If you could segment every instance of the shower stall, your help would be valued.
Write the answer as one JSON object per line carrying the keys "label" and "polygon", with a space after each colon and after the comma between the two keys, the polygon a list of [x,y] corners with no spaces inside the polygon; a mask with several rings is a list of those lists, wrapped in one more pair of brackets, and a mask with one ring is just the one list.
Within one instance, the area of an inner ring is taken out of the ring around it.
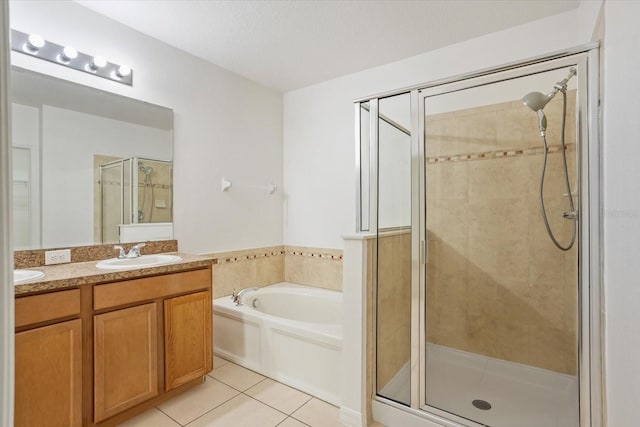
{"label": "shower stall", "polygon": [[359,184],[358,231],[375,233],[372,290],[373,404],[378,413],[404,412],[442,425],[508,427],[583,427],[600,425],[600,398],[599,171],[597,137],[597,49],[590,47],[356,101]]}
{"label": "shower stall", "polygon": [[133,157],[111,161],[98,165],[99,204],[96,214],[99,227],[99,242],[104,243],[115,243],[121,241],[121,233],[122,227],[138,224],[165,223],[172,223],[172,200],[173,196],[172,173],[173,163],[170,161]]}

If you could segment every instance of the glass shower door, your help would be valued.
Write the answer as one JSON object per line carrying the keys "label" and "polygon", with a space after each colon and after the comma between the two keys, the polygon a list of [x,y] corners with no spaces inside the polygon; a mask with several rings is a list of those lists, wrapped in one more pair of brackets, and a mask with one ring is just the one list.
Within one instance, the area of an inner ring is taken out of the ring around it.
{"label": "glass shower door", "polygon": [[377,362],[376,376],[377,394],[408,406],[411,401],[411,301],[412,282],[411,267],[412,244],[411,240],[412,226],[411,220],[412,194],[411,169],[410,93],[392,96],[378,100],[377,135],[377,231],[376,260],[377,270],[376,297]]}
{"label": "glass shower door", "polygon": [[[495,427],[577,427],[579,423],[578,392],[578,243],[570,245],[577,228],[575,213],[569,202],[572,198],[577,207],[576,76],[566,81],[566,111],[563,107],[563,91],[554,92],[554,86],[570,74],[569,67],[445,93],[427,92],[424,96],[424,117],[427,257],[426,278],[425,400],[427,406],[479,424]],[[538,90],[544,97],[532,96],[545,105],[543,109],[523,104],[522,97]],[[540,184],[545,151],[541,131],[545,134],[548,149],[542,193]],[[542,216],[542,206],[548,219],[548,228],[565,250],[559,249],[550,238]]]}

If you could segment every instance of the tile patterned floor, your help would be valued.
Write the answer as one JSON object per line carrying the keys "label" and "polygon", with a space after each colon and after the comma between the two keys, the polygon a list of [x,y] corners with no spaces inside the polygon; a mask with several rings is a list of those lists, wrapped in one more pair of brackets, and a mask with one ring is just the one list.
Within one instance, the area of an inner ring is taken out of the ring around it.
{"label": "tile patterned floor", "polygon": [[340,427],[338,408],[325,402],[230,362],[214,356],[214,369],[206,378],[205,383],[155,407],[119,426],[123,427],[291,427]]}

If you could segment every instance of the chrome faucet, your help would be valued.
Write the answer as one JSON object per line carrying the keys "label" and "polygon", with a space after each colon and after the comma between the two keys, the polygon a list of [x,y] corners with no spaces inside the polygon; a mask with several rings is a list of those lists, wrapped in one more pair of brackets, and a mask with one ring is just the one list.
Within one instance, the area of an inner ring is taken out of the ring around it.
{"label": "chrome faucet", "polygon": [[257,287],[252,287],[250,288],[246,288],[241,290],[236,293],[235,290],[233,292],[231,296],[232,301],[234,302],[236,306],[238,306],[242,305],[241,297],[247,292],[252,291],[256,291],[260,289]]}
{"label": "chrome faucet", "polygon": [[119,251],[117,258],[119,259],[132,258],[136,258],[141,256],[140,251],[140,249],[147,245],[144,243],[138,243],[130,248],[129,252],[125,254],[125,251],[123,247],[119,245],[114,246],[114,250],[115,249]]}
{"label": "chrome faucet", "polygon": [[123,247],[119,245],[116,245],[112,248],[119,251],[117,258],[119,259],[123,259],[126,258],[126,255]]}

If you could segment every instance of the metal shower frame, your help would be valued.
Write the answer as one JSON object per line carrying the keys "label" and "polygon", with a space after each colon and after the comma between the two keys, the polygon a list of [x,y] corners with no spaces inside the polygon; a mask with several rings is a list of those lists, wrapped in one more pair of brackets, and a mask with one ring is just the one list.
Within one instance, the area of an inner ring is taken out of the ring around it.
{"label": "metal shower frame", "polygon": [[[594,43],[549,54],[411,87],[383,93],[355,100],[356,124],[356,216],[357,232],[377,233],[377,179],[378,99],[409,92],[411,97],[412,191],[412,249],[411,396],[411,407],[407,407],[391,400],[377,395],[373,397],[373,411],[378,413],[400,411],[446,426],[479,426],[481,425],[426,405],[426,269],[426,208],[424,158],[424,101],[427,97],[516,78],[560,68],[575,66],[578,72],[578,101],[576,119],[578,145],[577,149],[579,193],[579,236],[578,259],[579,313],[579,343],[578,347],[580,427],[602,427],[604,418],[603,379],[602,258],[602,219],[600,209],[602,194],[602,178],[600,134],[599,75],[599,43]],[[369,230],[361,230],[362,198],[361,175],[364,171],[361,156],[360,122],[363,102],[369,102],[369,166],[368,171],[369,191]]]}

